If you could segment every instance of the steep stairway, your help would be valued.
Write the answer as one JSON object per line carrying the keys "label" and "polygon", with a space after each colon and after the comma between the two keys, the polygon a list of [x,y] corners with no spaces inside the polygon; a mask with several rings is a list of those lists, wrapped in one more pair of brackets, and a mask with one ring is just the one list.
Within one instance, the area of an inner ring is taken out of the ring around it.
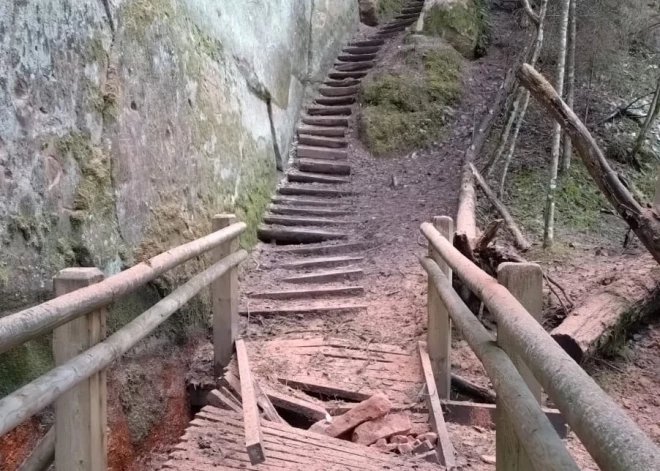
{"label": "steep stairway", "polygon": [[389,39],[401,33],[418,20],[424,1],[414,0],[407,3],[398,15],[380,27],[369,37],[352,40],[341,51],[313,101],[302,113],[297,131],[296,156],[278,188],[258,230],[260,241],[265,242],[259,259],[261,276],[255,277],[243,293],[241,311],[243,315],[292,315],[345,313],[367,308],[361,299],[366,291],[359,281],[364,277],[363,265],[371,242],[361,239],[356,229],[361,221],[352,209],[359,188],[354,188],[351,181],[352,165],[349,145],[347,139],[362,80],[376,64],[382,49]]}

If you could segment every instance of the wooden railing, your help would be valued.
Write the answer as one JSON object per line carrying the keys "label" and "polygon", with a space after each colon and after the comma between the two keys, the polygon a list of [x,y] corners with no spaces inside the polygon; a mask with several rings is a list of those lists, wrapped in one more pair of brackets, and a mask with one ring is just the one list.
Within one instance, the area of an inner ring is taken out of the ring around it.
{"label": "wooden railing", "polygon": [[[575,361],[571,359],[540,325],[542,294],[542,274],[539,266],[531,263],[501,264],[496,281],[460,253],[453,245],[453,223],[450,217],[435,217],[433,223],[421,224],[421,231],[429,242],[429,256],[420,260],[428,275],[428,349],[436,379],[437,391],[442,399],[448,399],[451,373],[451,327],[452,321],[483,365],[497,394],[496,431],[496,466],[498,471],[579,470],[541,407],[541,393],[543,389],[603,471],[641,471],[660,470],[660,450]],[[452,287],[452,272],[480,299],[494,317],[498,325],[497,340],[479,322]]]}
{"label": "wooden railing", "polygon": [[[170,250],[106,279],[98,268],[71,268],[62,270],[54,279],[55,299],[0,319],[0,353],[52,331],[55,368],[0,400],[0,437],[51,404],[55,403],[55,424],[22,466],[20,471],[42,471],[54,458],[57,471],[103,471],[107,469],[107,413],[106,368],[146,337],[204,288],[210,285],[214,344],[214,369],[219,375],[229,362],[238,326],[238,288],[237,267],[247,256],[247,252],[238,248],[237,238],[247,227],[232,215],[217,215],[212,220],[214,233]],[[105,339],[106,306],[185,262],[210,251],[214,264],[192,278],[156,304]]]}

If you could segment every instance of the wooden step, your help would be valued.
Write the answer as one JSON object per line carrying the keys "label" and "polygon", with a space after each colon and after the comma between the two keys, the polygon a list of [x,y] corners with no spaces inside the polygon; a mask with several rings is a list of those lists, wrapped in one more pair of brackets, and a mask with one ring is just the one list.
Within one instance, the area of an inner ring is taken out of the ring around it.
{"label": "wooden step", "polygon": [[305,172],[300,172],[290,171],[287,175],[287,179],[289,182],[302,183],[310,183],[333,184],[345,184],[350,183],[350,179],[330,175],[313,173]]}
{"label": "wooden step", "polygon": [[335,117],[313,116],[307,116],[303,115],[301,121],[305,124],[313,126],[341,127],[348,128],[348,118],[342,117]]}
{"label": "wooden step", "polygon": [[369,248],[368,244],[361,242],[353,242],[351,243],[330,244],[326,243],[313,245],[291,246],[273,249],[273,252],[278,253],[297,255],[326,255],[348,253],[358,252]]}
{"label": "wooden step", "polygon": [[297,158],[309,158],[325,160],[333,160],[346,161],[348,158],[348,152],[344,149],[334,149],[323,147],[314,147],[298,144],[296,151]]}
{"label": "wooden step", "polygon": [[361,47],[347,47],[343,48],[343,52],[349,54],[377,54],[381,48],[377,46],[365,46]]}
{"label": "wooden step", "polygon": [[339,87],[328,86],[326,87],[320,87],[318,91],[321,95],[328,97],[353,96],[357,94],[359,90],[359,86]]}
{"label": "wooden step", "polygon": [[350,105],[354,104],[357,100],[356,95],[349,95],[345,96],[319,96],[314,99],[315,103],[325,106],[339,106]]}
{"label": "wooden step", "polygon": [[366,40],[362,40],[352,41],[348,43],[349,48],[350,47],[367,47],[382,46],[385,42],[384,40],[378,39],[370,39]]}
{"label": "wooden step", "polygon": [[312,207],[308,208],[302,207],[298,207],[278,206],[272,204],[268,206],[268,211],[274,214],[301,216],[338,217],[349,216],[355,214],[353,211],[334,209],[316,208]]}
{"label": "wooden step", "polygon": [[343,138],[347,129],[338,127],[330,127],[308,126],[302,125],[297,128],[299,136],[304,135],[310,135],[330,137],[339,137]]}
{"label": "wooden step", "polygon": [[287,283],[323,283],[344,280],[352,280],[361,279],[364,275],[363,270],[355,268],[351,269],[347,268],[348,269],[331,270],[327,271],[320,271],[312,273],[283,278],[281,281]]}
{"label": "wooden step", "polygon": [[305,145],[317,147],[334,148],[347,148],[347,141],[344,139],[340,139],[325,137],[321,137],[309,135],[300,135],[298,141],[299,145]]}
{"label": "wooden step", "polygon": [[[338,80],[326,80],[322,83],[330,87],[355,87],[360,85],[361,80],[357,79],[352,79],[348,79]],[[358,89],[356,89],[357,94]]]}
{"label": "wooden step", "polygon": [[289,290],[262,292],[251,294],[249,296],[250,298],[254,298],[282,300],[315,298],[327,296],[359,296],[364,295],[364,286],[341,286],[339,287],[327,287],[307,289],[297,290]]}
{"label": "wooden step", "polygon": [[306,172],[310,172],[333,175],[350,175],[351,171],[351,167],[348,163],[339,161],[334,161],[305,158],[298,158],[298,167],[300,171]]}
{"label": "wooden step", "polygon": [[394,20],[397,20],[418,19],[420,15],[420,11],[415,11],[411,13],[402,13],[394,17]]}
{"label": "wooden step", "polygon": [[330,71],[328,74],[328,78],[335,80],[343,80],[347,78],[362,78],[367,75],[367,71]]}
{"label": "wooden step", "polygon": [[310,116],[346,116],[351,115],[352,111],[351,107],[345,106],[316,106],[312,105],[307,108],[306,113]]}
{"label": "wooden step", "polygon": [[377,33],[378,36],[387,38],[395,36],[401,33],[405,28],[403,28],[403,29],[391,31],[381,31]]}
{"label": "wooden step", "polygon": [[344,206],[345,203],[341,201],[331,199],[313,198],[300,198],[275,195],[271,200],[272,203],[277,204],[296,206],[332,207],[339,207]]}
{"label": "wooden step", "polygon": [[323,314],[336,314],[347,313],[362,310],[368,307],[366,304],[355,304],[351,303],[341,304],[340,303],[332,304],[327,303],[303,306],[288,306],[284,305],[270,306],[261,306],[250,304],[249,308],[244,308],[239,311],[240,315],[245,316],[249,315],[254,316],[304,315]]}
{"label": "wooden step", "polygon": [[315,229],[306,229],[268,226],[259,226],[257,232],[258,236],[261,241],[269,243],[290,244],[318,243],[326,241],[347,239],[349,235],[345,233]]}
{"label": "wooden step", "polygon": [[392,23],[394,24],[385,25],[381,28],[379,32],[387,32],[402,31],[406,29],[409,25],[410,24],[400,23]]}
{"label": "wooden step", "polygon": [[339,197],[348,196],[353,195],[353,192],[349,190],[343,190],[331,188],[320,187],[313,185],[307,186],[283,186],[278,188],[277,192],[282,195],[301,196]]}
{"label": "wooden step", "polygon": [[290,269],[303,269],[326,268],[350,265],[363,261],[365,257],[355,256],[336,256],[332,257],[323,257],[300,260],[279,265],[275,268]]}
{"label": "wooden step", "polygon": [[346,221],[333,219],[321,218],[287,216],[268,214],[263,215],[263,221],[267,224],[286,226],[302,227],[307,226],[316,226],[320,227],[325,226],[344,226],[356,223],[353,221]]}
{"label": "wooden step", "polygon": [[377,54],[373,54],[340,54],[336,59],[343,62],[360,62],[375,61]]}
{"label": "wooden step", "polygon": [[375,61],[367,61],[365,62],[336,62],[334,65],[334,69],[338,71],[362,71],[372,69],[375,65]]}

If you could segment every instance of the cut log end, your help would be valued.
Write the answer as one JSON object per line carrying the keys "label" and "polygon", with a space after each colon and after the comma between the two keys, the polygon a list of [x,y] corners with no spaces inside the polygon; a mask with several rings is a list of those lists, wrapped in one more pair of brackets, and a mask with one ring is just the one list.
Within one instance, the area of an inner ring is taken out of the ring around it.
{"label": "cut log end", "polygon": [[585,356],[585,353],[578,343],[572,338],[568,335],[562,334],[553,334],[552,337],[562,348],[570,356],[579,364],[581,364]]}

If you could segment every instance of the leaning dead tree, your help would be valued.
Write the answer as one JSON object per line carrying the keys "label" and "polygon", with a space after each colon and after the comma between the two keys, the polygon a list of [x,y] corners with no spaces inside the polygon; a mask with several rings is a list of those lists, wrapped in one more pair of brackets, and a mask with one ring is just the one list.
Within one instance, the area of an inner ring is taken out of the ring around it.
{"label": "leaning dead tree", "polygon": [[636,157],[643,145],[650,127],[657,117],[660,112],[660,78],[659,76],[652,101],[649,107],[646,117],[637,137],[635,145],[631,153],[630,159],[633,163],[637,162]]}
{"label": "leaning dead tree", "polygon": [[561,98],[549,82],[531,66],[526,63],[517,71],[517,76],[521,83],[564,129],[571,139],[573,144],[592,179],[616,211],[634,232],[656,261],[660,264],[660,214],[651,208],[644,208],[631,194],[614,170],[610,166],[594,138],[583,123]]}
{"label": "leaning dead tree", "polygon": [[[562,128],[560,122],[555,122],[553,129],[552,146],[551,151],[549,180],[546,195],[546,205],[544,217],[544,228],[543,247],[549,247],[553,244],[554,234],[555,192],[556,192],[560,153],[561,144]],[[555,88],[560,95],[563,94],[565,70],[570,6],[570,0],[562,0],[559,35],[559,48],[557,60],[557,64]]]}

